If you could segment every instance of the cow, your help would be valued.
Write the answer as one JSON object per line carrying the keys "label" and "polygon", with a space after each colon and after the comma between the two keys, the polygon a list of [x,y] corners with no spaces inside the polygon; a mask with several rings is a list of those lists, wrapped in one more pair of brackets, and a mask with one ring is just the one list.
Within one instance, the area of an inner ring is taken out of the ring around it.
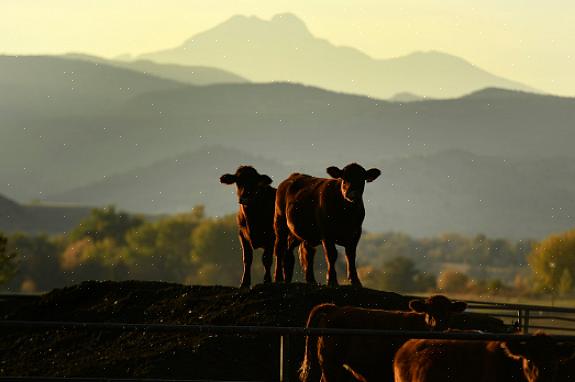
{"label": "cow", "polygon": [[[395,352],[406,340],[398,337],[387,337],[345,336],[333,336],[307,337],[303,362],[300,367],[299,376],[302,382],[320,381],[324,382],[347,381],[351,377],[350,370],[366,377],[371,381],[393,381],[393,359]],[[313,308],[308,316],[307,328],[373,329],[378,330],[432,330],[439,331],[447,329],[452,316],[462,312],[467,308],[466,303],[452,301],[441,295],[436,295],[423,300],[412,300],[409,304],[411,311],[390,311],[378,309],[370,309],[348,306],[339,307],[333,304],[322,304]]]}
{"label": "cow", "polygon": [[319,178],[299,173],[293,173],[278,186],[274,222],[276,238],[274,252],[276,259],[275,280],[290,282],[293,274],[294,258],[290,251],[290,236],[302,244],[300,248],[300,257],[306,281],[315,284],[313,268],[314,247],[322,244],[328,267],[327,284],[334,287],[338,284],[335,266],[337,255],[336,245],[344,246],[346,256],[348,278],[353,286],[361,286],[355,264],[356,248],[362,233],[362,225],[365,215],[364,203],[362,198],[366,182],[372,182],[380,176],[381,170],[374,168],[367,170],[354,162],[341,169],[334,166],[327,168],[327,172],[333,179]]}
{"label": "cow", "polygon": [[559,365],[574,355],[575,348],[573,344],[556,342],[553,338],[542,333],[539,333],[525,340],[493,341],[467,340],[443,340],[415,339],[407,341],[397,352],[394,361],[395,382],[437,382],[442,381],[491,382],[513,382],[517,381],[538,382],[545,382],[564,381],[558,378]]}
{"label": "cow", "polygon": [[239,210],[237,214],[237,222],[239,229],[239,239],[242,247],[243,259],[243,274],[241,284],[241,288],[248,288],[251,283],[251,266],[253,258],[253,249],[263,248],[263,255],[262,260],[265,270],[264,283],[271,283],[271,268],[273,261],[273,251],[275,240],[275,235],[273,225],[276,193],[276,189],[271,186],[272,180],[269,176],[258,173],[256,169],[251,166],[240,166],[234,174],[225,174],[220,177],[220,182],[227,185],[235,184],[239,203]]}

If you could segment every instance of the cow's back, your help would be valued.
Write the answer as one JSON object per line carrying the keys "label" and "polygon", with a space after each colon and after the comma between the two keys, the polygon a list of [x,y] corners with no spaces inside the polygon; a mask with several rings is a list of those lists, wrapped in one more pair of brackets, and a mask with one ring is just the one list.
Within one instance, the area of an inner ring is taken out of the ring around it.
{"label": "cow's back", "polygon": [[278,188],[278,194],[276,200],[276,222],[278,218],[284,219],[292,234],[300,240],[314,246],[320,244],[321,240],[327,239],[335,241],[336,244],[345,246],[357,242],[361,233],[361,226],[365,213],[363,203],[353,204],[346,202],[341,195],[340,180],[334,179],[318,178],[298,173],[294,173],[281,183]]}
{"label": "cow's back", "polygon": [[404,343],[397,352],[394,359],[394,368],[395,382],[428,382],[451,381],[484,382],[513,382],[522,380],[520,364],[508,358],[501,347],[499,342],[491,341],[436,340],[418,339],[413,339]]}
{"label": "cow's back", "polygon": [[319,216],[319,212],[324,204],[323,200],[324,196],[329,189],[334,187],[337,181],[332,179],[326,179],[313,177],[305,174],[296,173],[292,174],[278,186],[275,215],[276,220],[281,219],[285,221],[291,232],[295,237],[314,246],[319,244],[323,233],[320,231]]}

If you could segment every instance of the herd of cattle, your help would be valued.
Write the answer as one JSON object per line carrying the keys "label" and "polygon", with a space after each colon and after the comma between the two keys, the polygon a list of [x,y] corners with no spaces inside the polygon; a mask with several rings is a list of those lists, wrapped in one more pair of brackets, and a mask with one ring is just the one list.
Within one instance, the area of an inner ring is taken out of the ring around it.
{"label": "herd of cattle", "polygon": [[[225,174],[219,180],[225,184],[236,184],[240,207],[237,218],[243,254],[244,269],[241,286],[250,287],[253,249],[263,248],[264,282],[272,282],[271,267],[275,256],[276,262],[274,277],[276,282],[291,282],[295,261],[293,252],[298,245],[300,261],[307,283],[316,283],[312,264],[316,246],[322,244],[328,268],[327,285],[337,285],[337,275],[334,267],[337,257],[336,244],[345,247],[348,277],[352,285],[361,286],[355,266],[356,248],[361,236],[365,211],[362,197],[366,182],[372,182],[382,174],[377,168],[367,170],[355,163],[342,168],[330,167],[326,170],[332,179],[318,178],[298,173],[292,174],[275,189],[269,176],[260,174],[252,166],[240,166],[234,174]],[[299,374],[301,382],[367,381],[424,382],[455,381],[460,382],[575,381],[575,344],[557,341],[552,337],[541,333],[524,340],[503,341],[404,339],[399,337],[333,336],[307,337],[304,357]],[[450,330],[451,319],[466,309],[466,303],[452,301],[444,296],[437,295],[424,300],[412,300],[409,312],[391,311],[325,304],[314,307],[308,317],[307,326],[317,328],[436,331]]]}

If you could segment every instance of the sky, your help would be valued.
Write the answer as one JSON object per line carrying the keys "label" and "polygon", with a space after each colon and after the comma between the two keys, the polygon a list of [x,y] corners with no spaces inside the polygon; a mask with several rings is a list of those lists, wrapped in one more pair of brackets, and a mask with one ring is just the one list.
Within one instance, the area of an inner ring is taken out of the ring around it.
{"label": "sky", "polygon": [[283,0],[51,0],[0,0],[0,54],[57,54],[69,52],[79,52],[111,57],[127,53],[133,55],[177,46],[192,35],[210,28],[236,14],[253,15],[267,19],[278,13],[292,12],[303,20],[314,35],[328,40],[334,44],[355,47],[375,58],[390,58],[416,51],[436,50],[459,56],[492,73],[521,82],[550,93],[575,96],[575,2],[566,0]]}

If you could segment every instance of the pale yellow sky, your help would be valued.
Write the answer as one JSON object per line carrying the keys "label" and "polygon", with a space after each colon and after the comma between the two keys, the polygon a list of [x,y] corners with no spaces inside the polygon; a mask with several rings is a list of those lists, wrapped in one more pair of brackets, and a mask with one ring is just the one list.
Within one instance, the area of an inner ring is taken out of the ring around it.
{"label": "pale yellow sky", "polygon": [[277,13],[292,12],[304,20],[313,34],[337,45],[353,46],[376,58],[385,58],[406,54],[416,50],[438,50],[460,56],[491,72],[552,93],[575,96],[575,2],[568,0],[281,0],[19,0],[0,0],[0,53],[15,54],[51,54],[69,52],[82,52],[110,57],[125,53],[137,54],[176,46],[192,35],[212,27],[235,14],[254,15],[267,19]]}

